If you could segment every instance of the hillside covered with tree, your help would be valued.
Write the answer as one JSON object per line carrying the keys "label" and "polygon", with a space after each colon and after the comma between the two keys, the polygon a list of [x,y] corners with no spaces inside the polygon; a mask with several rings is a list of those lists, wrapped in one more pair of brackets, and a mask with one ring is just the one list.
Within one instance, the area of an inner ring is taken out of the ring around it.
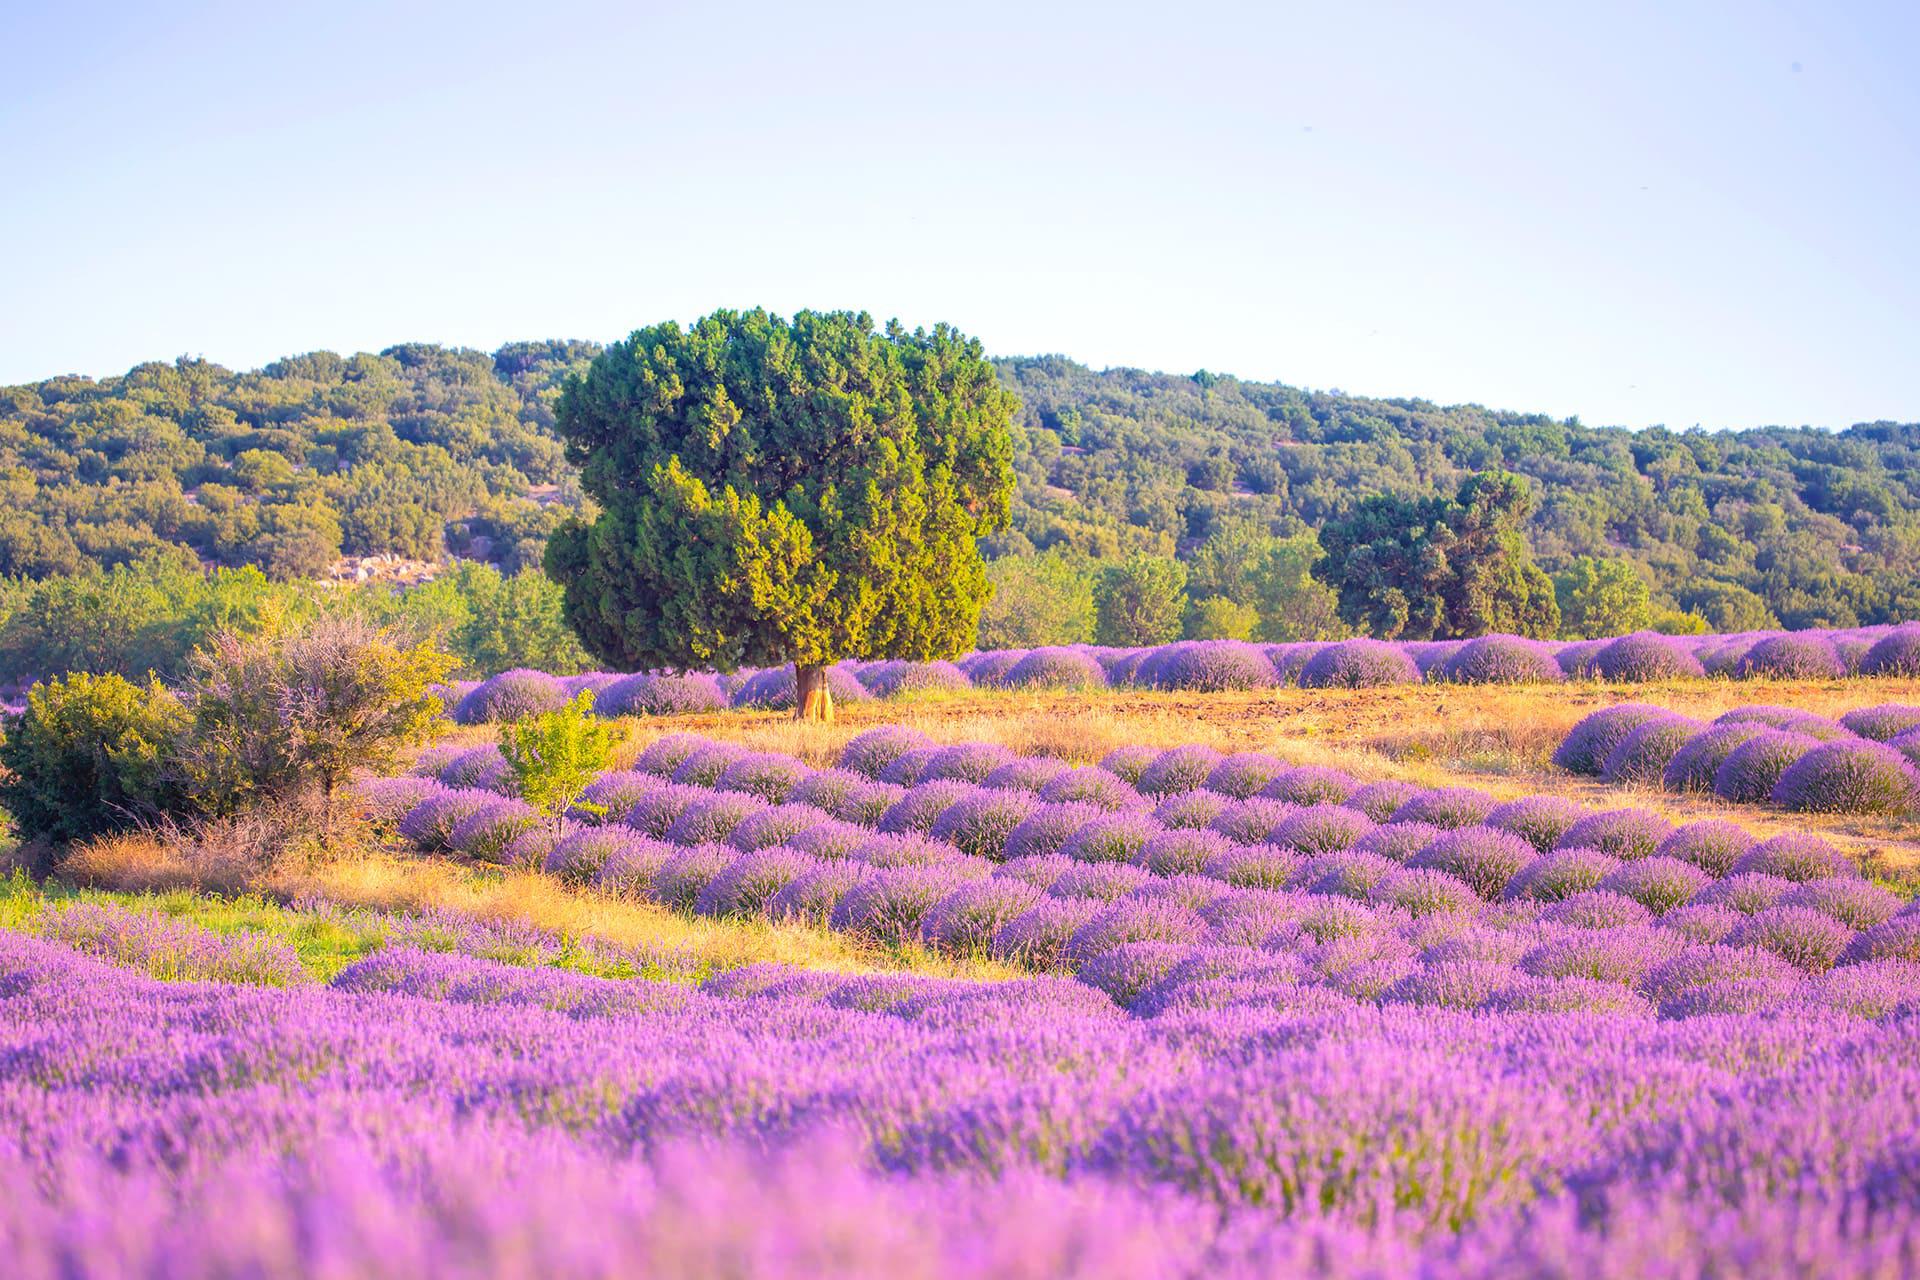
{"label": "hillside covered with tree", "polygon": [[[1181,633],[1303,638],[1345,630],[1330,591],[1309,573],[1322,554],[1315,532],[1375,494],[1445,499],[1474,473],[1502,469],[1528,478],[1533,493],[1522,531],[1535,561],[1552,577],[1567,635],[1655,623],[1675,627],[1849,626],[1920,615],[1920,424],[1866,423],[1838,433],[1799,428],[1633,432],[1526,414],[1309,391],[1206,373],[1183,376],[1089,369],[1061,356],[996,360],[1001,382],[1020,399],[1012,440],[1017,480],[1010,529],[987,540],[996,597],[982,623],[982,643],[1149,642]],[[415,343],[348,357],[319,351],[240,373],[198,360],[145,364],[112,379],[65,377],[0,390],[0,576],[39,580],[185,554],[210,567],[256,566],[272,579],[322,576],[342,555],[482,559],[511,570],[538,564],[548,532],[585,501],[553,428],[561,384],[601,350],[595,343],[513,343],[492,354]]]}

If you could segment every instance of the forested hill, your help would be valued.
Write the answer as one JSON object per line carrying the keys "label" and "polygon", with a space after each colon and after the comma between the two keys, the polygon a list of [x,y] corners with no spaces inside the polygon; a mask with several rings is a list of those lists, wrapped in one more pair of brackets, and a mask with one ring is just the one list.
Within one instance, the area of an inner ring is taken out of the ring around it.
{"label": "forested hill", "polygon": [[[1551,571],[1585,555],[1632,559],[1646,570],[1657,600],[1700,612],[1714,627],[1847,625],[1920,615],[1920,424],[1867,423],[1839,433],[1775,428],[1737,433],[1593,428],[1547,417],[1310,391],[1201,373],[1189,377],[1088,369],[1060,356],[1000,360],[1001,377],[1022,398],[1014,529],[988,549],[1001,554],[1064,543],[1103,557],[1133,551],[1183,554],[1242,516],[1280,535],[1300,532],[1371,492],[1451,492],[1465,473],[1499,465],[1537,480],[1541,498],[1528,532],[1537,559]],[[416,343],[348,357],[320,351],[240,374],[202,361],[145,364],[116,379],[59,378],[0,390],[0,573],[40,577],[131,561],[175,545],[212,564],[255,563],[280,578],[319,575],[341,555],[479,555],[510,566],[535,562],[547,529],[579,497],[550,428],[559,381],[598,350],[587,342],[528,342],[485,353]]]}

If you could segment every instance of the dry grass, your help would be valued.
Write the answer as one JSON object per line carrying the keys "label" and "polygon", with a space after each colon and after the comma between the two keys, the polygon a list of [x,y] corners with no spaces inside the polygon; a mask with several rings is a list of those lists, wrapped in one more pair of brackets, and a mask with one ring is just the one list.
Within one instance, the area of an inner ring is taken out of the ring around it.
{"label": "dry grass", "polygon": [[353,846],[298,867],[281,866],[240,872],[226,858],[211,858],[190,842],[137,833],[103,839],[75,849],[62,870],[62,877],[89,888],[149,894],[184,889],[232,894],[253,893],[282,903],[316,899],[343,906],[396,912],[447,911],[478,920],[527,924],[571,936],[588,937],[674,959],[691,968],[724,969],[762,961],[851,973],[904,970],[930,975],[989,979],[1010,976],[1015,970],[991,961],[942,956],[919,947],[883,948],[842,933],[759,921],[725,921],[684,916],[657,905],[573,888],[541,873],[498,870]]}

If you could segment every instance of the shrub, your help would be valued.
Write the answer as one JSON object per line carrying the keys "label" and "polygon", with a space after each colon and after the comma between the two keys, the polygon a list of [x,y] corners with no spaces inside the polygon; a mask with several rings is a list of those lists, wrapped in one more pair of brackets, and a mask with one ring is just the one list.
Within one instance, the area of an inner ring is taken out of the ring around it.
{"label": "shrub", "polygon": [[1065,762],[1049,756],[1018,756],[988,773],[981,784],[988,788],[1023,791],[1037,795],[1047,782],[1068,769]]}
{"label": "shrub", "polygon": [[1911,678],[1920,677],[1920,625],[1909,624],[1895,629],[1875,642],[1860,661],[1859,669],[1861,674],[1869,676],[1895,676]]}
{"label": "shrub", "polygon": [[1151,815],[1154,820],[1167,828],[1204,829],[1219,819],[1235,802],[1224,796],[1204,789],[1170,795],[1153,808]]}
{"label": "shrub", "polygon": [[1391,822],[1422,822],[1445,829],[1480,825],[1498,804],[1494,797],[1475,788],[1462,788],[1436,788],[1420,792],[1396,809],[1390,816]]}
{"label": "shrub", "polygon": [[925,921],[935,905],[963,883],[963,878],[950,866],[900,866],[875,871],[846,892],[835,908],[830,922],[833,928],[863,934],[885,943],[896,944],[918,939]]}
{"label": "shrub", "polygon": [[1644,723],[1671,715],[1664,709],[1643,704],[1620,704],[1593,712],[1575,724],[1552,758],[1555,765],[1574,773],[1597,776],[1614,748],[1635,728]]}
{"label": "shrub", "polygon": [[491,802],[474,808],[450,828],[446,842],[454,851],[482,861],[500,862],[516,838],[540,821],[540,815],[532,806],[515,799],[496,797]]}
{"label": "shrub", "polygon": [[877,825],[879,831],[891,833],[910,832],[927,833],[946,809],[976,789],[966,783],[956,780],[940,780],[915,785],[885,811]]}
{"label": "shrub", "polygon": [[1678,827],[1654,851],[1660,856],[1677,858],[1695,865],[1712,877],[1724,876],[1731,870],[1738,858],[1754,845],[1755,839],[1742,828],[1722,820],[1706,820]]}
{"label": "shrub", "polygon": [[1718,723],[1693,734],[1672,755],[1661,774],[1661,785],[1667,790],[1677,792],[1711,792],[1720,766],[1737,747],[1767,731],[1766,727],[1756,723]]}
{"label": "shrub", "polygon": [[1599,651],[1607,646],[1611,641],[1603,638],[1578,642],[1562,645],[1555,654],[1555,659],[1565,676],[1570,679],[1592,678],[1596,673],[1593,662]]}
{"label": "shrub", "polygon": [[1108,902],[1126,897],[1153,877],[1143,869],[1132,863],[1108,862],[1076,863],[1074,868],[1060,875],[1046,890],[1050,896],[1061,898],[1085,898]]}
{"label": "shrub", "polygon": [[949,841],[969,855],[997,860],[1004,856],[1008,837],[1041,803],[1027,792],[981,788],[944,809],[929,828],[929,834],[936,839]]}
{"label": "shrub", "polygon": [[1597,884],[1598,889],[1632,898],[1658,916],[1692,900],[1711,880],[1706,874],[1691,864],[1674,858],[1651,856],[1619,866]]}
{"label": "shrub", "polygon": [[792,849],[773,847],[741,853],[705,885],[694,904],[697,914],[713,918],[754,917],[765,914],[774,897],[799,877],[820,865],[815,858]]}
{"label": "shrub", "polygon": [[1104,688],[1107,683],[1105,672],[1096,661],[1085,653],[1071,648],[1048,647],[1031,650],[1009,669],[1003,680],[1004,687],[1019,689],[1043,689],[1078,690]]}
{"label": "shrub", "polygon": [[1325,646],[1316,652],[1301,669],[1299,683],[1306,688],[1344,687],[1349,688],[1375,687],[1414,683],[1421,679],[1420,669],[1404,650],[1396,645],[1369,638],[1356,638]]}
{"label": "shrub", "polygon": [[1081,865],[1072,859],[1057,853],[1043,853],[1011,858],[994,869],[993,876],[997,879],[1013,879],[1032,886],[1044,893],[1063,875]]}
{"label": "shrub", "polygon": [[932,746],[931,741],[921,732],[899,725],[884,725],[861,733],[850,740],[842,750],[838,762],[840,768],[877,779],[888,764],[901,755],[911,750]]}
{"label": "shrub", "polygon": [[1519,967],[1528,974],[1548,978],[1581,978],[1631,986],[1643,978],[1650,969],[1685,949],[1685,941],[1670,933],[1642,926],[1629,926],[1621,928],[1574,932],[1546,941],[1528,951],[1519,961]]}
{"label": "shrub", "polygon": [[718,789],[752,794],[774,805],[788,800],[797,785],[812,771],[793,757],[771,752],[755,752],[740,757],[727,766],[713,784]]}
{"label": "shrub", "polygon": [[1116,813],[1096,818],[1086,823],[1061,845],[1060,852],[1080,862],[1133,862],[1149,840],[1162,831],[1161,825],[1146,815],[1135,813]]}
{"label": "shrub", "polygon": [[1138,863],[1153,872],[1162,876],[1190,875],[1202,872],[1211,860],[1232,848],[1232,844],[1223,836],[1209,830],[1177,830],[1160,833],[1148,840],[1138,856]]}
{"label": "shrub", "polygon": [[1749,803],[1765,801],[1771,798],[1780,779],[1794,763],[1820,745],[1816,739],[1805,735],[1776,729],[1762,733],[1735,747],[1726,757],[1715,776],[1714,793],[1729,801]]}
{"label": "shrub", "polygon": [[1696,902],[1667,912],[1660,920],[1659,927],[1692,944],[1722,943],[1743,918],[1742,914],[1723,904]]}
{"label": "shrub", "polygon": [[570,699],[560,680],[546,673],[523,668],[515,668],[498,674],[484,681],[463,697],[454,710],[453,717],[461,725],[472,725],[508,722],[541,712],[557,710]]}
{"label": "shrub", "polygon": [[680,851],[662,841],[639,837],[611,850],[593,879],[595,886],[603,890],[639,897],[652,897],[655,879],[661,867]]}
{"label": "shrub", "polygon": [[646,836],[657,839],[661,838],[686,809],[696,801],[705,799],[711,794],[704,789],[671,783],[667,783],[636,801],[624,820],[628,826]]}
{"label": "shrub", "polygon": [[458,753],[441,768],[437,775],[440,782],[450,787],[484,789],[507,795],[512,789],[511,771],[499,747],[492,743]]}
{"label": "shrub", "polygon": [[399,819],[396,829],[401,836],[422,850],[435,851],[447,848],[453,829],[460,821],[481,808],[502,799],[494,793],[475,789],[444,789],[423,799]]}
{"label": "shrub", "polygon": [[944,748],[931,746],[910,749],[896,756],[880,771],[879,781],[889,785],[911,787],[925,779],[926,771]]}
{"label": "shrub", "polygon": [[1001,745],[986,743],[962,743],[938,749],[918,778],[921,782],[954,779],[976,784],[981,783],[997,769],[1015,760],[1014,753]]}
{"label": "shrub", "polygon": [[1607,680],[1621,682],[1643,682],[1705,677],[1701,662],[1673,639],[1655,632],[1642,631],[1615,640],[1594,654],[1593,665],[1598,675]]}
{"label": "shrub", "polygon": [[865,866],[849,862],[827,862],[803,873],[777,892],[767,903],[767,914],[770,920],[799,922],[821,927],[828,925],[842,900],[860,882],[877,873]]}
{"label": "shrub", "polygon": [[352,787],[361,817],[378,822],[394,822],[419,803],[442,789],[441,784],[433,778],[405,775],[390,777],[373,777],[360,780]]}
{"label": "shrub", "polygon": [[1033,909],[1044,897],[1040,889],[1018,880],[997,877],[980,883],[961,886],[940,899],[923,923],[922,936],[927,943],[950,953],[965,954],[986,952],[997,934],[1011,921]]}
{"label": "shrub", "polygon": [[1589,848],[1570,848],[1541,855],[1518,870],[1502,891],[1507,899],[1555,903],[1594,889],[1621,864],[1614,856]]}
{"label": "shrub", "polygon": [[1205,789],[1236,799],[1244,799],[1257,794],[1288,767],[1274,756],[1260,752],[1244,752],[1228,755],[1215,766],[1205,780]]}
{"label": "shrub", "polygon": [[[646,843],[643,837],[622,828],[602,826],[577,830],[564,836],[553,845],[544,859],[544,869],[549,873],[575,884],[591,883],[597,879],[609,861]],[[670,855],[668,847],[657,843],[660,862]]]}
{"label": "shrub", "polygon": [[747,749],[734,743],[715,742],[702,745],[685,757],[671,775],[672,781],[679,784],[710,788],[715,786],[728,767],[748,754]]}
{"label": "shrub", "polygon": [[1178,645],[1154,672],[1154,686],[1160,689],[1206,691],[1247,690],[1273,687],[1279,678],[1274,665],[1259,647],[1238,640],[1216,639]]}
{"label": "shrub", "polygon": [[951,662],[941,661],[918,662],[894,661],[878,664],[878,669],[867,675],[866,684],[875,697],[887,699],[905,698],[935,692],[957,692],[971,689],[972,683],[964,672]]}
{"label": "shrub", "polygon": [[1920,965],[1900,960],[1885,960],[1836,968],[1825,975],[1820,984],[1820,997],[1824,1003],[1857,1017],[1877,1019],[1898,1013],[1911,1013],[1917,1006],[1916,993],[1920,991]]}
{"label": "shrub", "polygon": [[1043,803],[1026,816],[1007,836],[1004,847],[1004,858],[1011,860],[1056,853],[1076,831],[1105,812],[1091,805],[1070,803]]}
{"label": "shrub", "polygon": [[1159,750],[1145,745],[1130,745],[1117,748],[1099,761],[1100,767],[1118,777],[1129,786],[1136,788],[1143,773],[1161,754]]}
{"label": "shrub", "polygon": [[570,702],[555,711],[539,712],[507,725],[502,732],[501,751],[511,776],[513,790],[557,830],[564,814],[576,807],[591,809],[597,803],[584,797],[587,789],[608,767],[613,745],[612,729],[593,716],[594,693],[584,689]]}
{"label": "shrub", "polygon": [[957,664],[975,686],[983,688],[1004,688],[1007,675],[1025,655],[1025,651],[1016,649],[979,652],[964,658]]}
{"label": "shrub", "polygon": [[1814,680],[1839,678],[1845,674],[1845,666],[1831,642],[1822,636],[1804,633],[1788,633],[1765,637],[1750,647],[1736,664],[1735,673],[1740,678],[1759,677]]}
{"label": "shrub", "polygon": [[1580,929],[1609,929],[1647,925],[1652,922],[1652,913],[1642,904],[1624,895],[1596,888],[1571,895],[1550,906],[1541,916],[1544,922]]}
{"label": "shrub", "polygon": [[25,838],[42,837],[60,843],[82,840],[185,808],[190,800],[172,766],[189,715],[179,700],[156,681],[142,687],[113,674],[98,676],[77,672],[34,685],[21,712],[6,717],[4,739],[0,739],[0,763],[6,771],[0,782],[0,803],[12,814],[17,832]]}
{"label": "shrub", "polygon": [[1132,943],[1151,942],[1194,944],[1203,940],[1207,932],[1206,922],[1195,912],[1174,902],[1131,899],[1110,904],[1075,931],[1062,951],[1062,958],[1076,968],[1115,948]]}
{"label": "shrub", "polygon": [[1284,818],[1267,837],[1270,842],[1312,856],[1349,848],[1374,828],[1375,824],[1362,813],[1336,804],[1318,804],[1300,809]]}
{"label": "shrub", "polygon": [[[787,665],[757,672],[748,678],[732,696],[732,705],[738,708],[781,711],[794,709],[796,701],[796,676],[793,666]],[[843,664],[825,667],[824,674],[828,690],[836,703],[871,702],[872,696]]]}
{"label": "shrub", "polygon": [[1920,707],[1898,704],[1880,704],[1850,711],[1841,717],[1842,726],[1860,737],[1875,741],[1883,742],[1920,728]]}
{"label": "shrub", "polygon": [[1481,901],[1471,888],[1455,877],[1436,868],[1397,868],[1375,884],[1367,896],[1368,901],[1401,908],[1417,918],[1473,912]]}
{"label": "shrub", "polygon": [[1103,909],[1099,901],[1088,898],[1058,898],[1043,901],[1003,925],[995,934],[989,949],[996,959],[1040,969],[1057,968],[1063,963],[1063,953],[1069,939]]}
{"label": "shrub", "polygon": [[1639,807],[1606,811],[1587,815],[1568,828],[1557,843],[1556,848],[1594,848],[1624,859],[1651,857],[1673,830],[1672,824],[1654,812]]}
{"label": "shrub", "polygon": [[654,775],[635,770],[604,772],[582,791],[581,799],[585,804],[568,813],[572,818],[605,824],[622,822],[641,799],[668,784]]}
{"label": "shrub", "polygon": [[1060,803],[1085,803],[1109,811],[1140,807],[1145,803],[1128,783],[1102,766],[1081,766],[1057,775],[1040,789],[1040,796],[1044,801]]}
{"label": "shrub", "polygon": [[1298,852],[1270,844],[1248,844],[1227,847],[1211,858],[1203,869],[1206,874],[1228,884],[1246,888],[1283,889],[1302,861]]}
{"label": "shrub", "polygon": [[1317,855],[1302,862],[1287,887],[1304,890],[1308,893],[1364,900],[1378,884],[1401,869],[1398,864],[1380,855],[1345,849]]}
{"label": "shrub", "polygon": [[1793,882],[1759,872],[1739,872],[1720,878],[1702,889],[1692,901],[1698,905],[1720,905],[1744,915],[1751,915],[1776,905],[1793,887]]}
{"label": "shrub", "polygon": [[1853,937],[1853,930],[1831,917],[1810,908],[1780,905],[1755,913],[1736,927],[1727,939],[1727,945],[1738,947],[1756,947],[1780,957],[1797,968],[1813,973],[1822,973],[1831,968]]}
{"label": "shrub", "polygon": [[1889,741],[1886,745],[1899,752],[1917,767],[1920,767],[1920,728],[1899,735]]}
{"label": "shrub", "polygon": [[1435,839],[1407,862],[1410,867],[1438,869],[1456,877],[1484,899],[1496,899],[1514,875],[1537,857],[1533,846],[1517,835],[1487,826],[1475,826],[1448,831]]}
{"label": "shrub", "polygon": [[1684,717],[1674,716],[1647,722],[1634,728],[1608,755],[1602,766],[1601,775],[1605,781],[1618,785],[1659,785],[1672,758],[1702,729],[1697,722]]}
{"label": "shrub", "polygon": [[768,807],[764,800],[742,793],[710,794],[687,805],[663,834],[668,843],[684,846],[718,844],[724,841],[747,817]]}
{"label": "shrub", "polygon": [[1560,797],[1545,794],[1526,797],[1500,805],[1490,812],[1483,821],[1486,826],[1509,832],[1524,839],[1538,851],[1544,853],[1554,848],[1560,837],[1584,815],[1584,810],[1573,802]]}
{"label": "shrub", "polygon": [[749,815],[729,835],[727,842],[744,853],[777,846],[785,845],[803,833],[833,821],[825,812],[810,805],[792,803],[776,805]]}
{"label": "shrub", "polygon": [[788,838],[787,845],[823,860],[848,860],[873,837],[873,831],[867,827],[836,819],[830,819],[813,825]]}
{"label": "shrub", "polygon": [[1800,883],[1779,900],[1780,906],[1815,910],[1854,930],[1869,929],[1893,917],[1900,908],[1901,900],[1886,889],[1858,877],[1830,877]]}
{"label": "shrub", "polygon": [[1393,780],[1384,780],[1360,786],[1339,803],[1363,813],[1377,823],[1386,823],[1399,808],[1424,790],[1415,784]]}
{"label": "shrub", "polygon": [[1495,634],[1473,638],[1446,660],[1441,669],[1441,677],[1448,682],[1468,684],[1501,684],[1556,683],[1564,679],[1564,674],[1555,659],[1539,644],[1517,636]]}
{"label": "shrub", "polygon": [[178,766],[189,779],[196,805],[212,813],[229,813],[262,800],[287,802],[318,794],[329,806],[338,789],[357,771],[393,772],[401,749],[434,733],[437,705],[429,687],[446,674],[452,660],[429,645],[407,643],[357,618],[324,618],[294,630],[247,636],[224,631],[195,655],[187,691],[192,723],[177,747]]}
{"label": "shrub", "polygon": [[1443,829],[1428,823],[1414,822],[1397,822],[1380,825],[1360,836],[1353,846],[1358,851],[1377,854],[1396,862],[1405,863],[1442,834]]}
{"label": "shrub", "polygon": [[1539,978],[1522,981],[1495,993],[1486,1003],[1486,1008],[1503,1012],[1538,1013],[1592,1013],[1636,1019],[1652,1018],[1655,1013],[1653,1006],[1636,992],[1615,982],[1578,977]]}
{"label": "shrub", "polygon": [[1203,786],[1207,777],[1223,758],[1217,750],[1201,744],[1191,744],[1165,750],[1157,755],[1141,772],[1135,785],[1141,795],[1157,797],[1198,789]]}
{"label": "shrub", "polygon": [[1753,704],[1730,709],[1716,718],[1714,724],[1760,724],[1770,728],[1781,728],[1798,720],[1804,719],[1809,713],[1801,709],[1767,704]]}
{"label": "shrub", "polygon": [[604,715],[628,714],[666,715],[711,713],[727,708],[730,700],[714,675],[703,673],[685,673],[668,673],[628,679],[645,681],[636,687],[618,681],[606,692],[617,700],[613,705],[600,707]]}
{"label": "shrub", "polygon": [[1280,773],[1260,791],[1263,796],[1302,806],[1342,804],[1357,788],[1357,780],[1340,770],[1319,766],[1299,766]]}
{"label": "shrub", "polygon": [[1786,833],[1766,840],[1752,847],[1739,858],[1730,870],[1736,874],[1762,874],[1797,883],[1836,877],[1859,878],[1860,872],[1853,862],[1828,842],[1816,836],[1802,833]]}
{"label": "shrub", "polygon": [[670,780],[687,758],[712,743],[694,734],[671,734],[656,740],[648,745],[637,758],[634,764],[636,770]]}
{"label": "shrub", "polygon": [[1900,915],[1862,931],[1851,940],[1837,961],[1843,966],[1890,960],[1920,962],[1920,917]]}
{"label": "shrub", "polygon": [[1267,841],[1279,823],[1297,811],[1297,807],[1280,801],[1255,797],[1230,803],[1207,825],[1207,829],[1238,843],[1254,844]]}
{"label": "shrub", "polygon": [[1880,743],[1853,741],[1828,743],[1808,751],[1783,771],[1771,795],[1774,802],[1795,811],[1905,815],[1920,809],[1920,773],[1900,751]]}

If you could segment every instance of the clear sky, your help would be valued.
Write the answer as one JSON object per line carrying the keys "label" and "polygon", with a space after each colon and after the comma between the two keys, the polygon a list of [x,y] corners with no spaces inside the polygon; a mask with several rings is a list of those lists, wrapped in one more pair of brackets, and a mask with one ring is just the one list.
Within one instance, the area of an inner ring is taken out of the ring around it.
{"label": "clear sky", "polygon": [[1,5],[0,383],[70,372],[106,374],[185,352],[241,368],[311,349],[370,350],[413,339],[491,348],[510,338],[618,338],[639,325],[729,306],[860,308],[918,325],[947,319],[1003,354],[1060,351],[1091,364],[1220,371],[1314,387],[1580,415],[1590,423],[1738,426],[1920,417],[1920,4],[1843,2],[1199,3],[570,4],[12,3]]}

